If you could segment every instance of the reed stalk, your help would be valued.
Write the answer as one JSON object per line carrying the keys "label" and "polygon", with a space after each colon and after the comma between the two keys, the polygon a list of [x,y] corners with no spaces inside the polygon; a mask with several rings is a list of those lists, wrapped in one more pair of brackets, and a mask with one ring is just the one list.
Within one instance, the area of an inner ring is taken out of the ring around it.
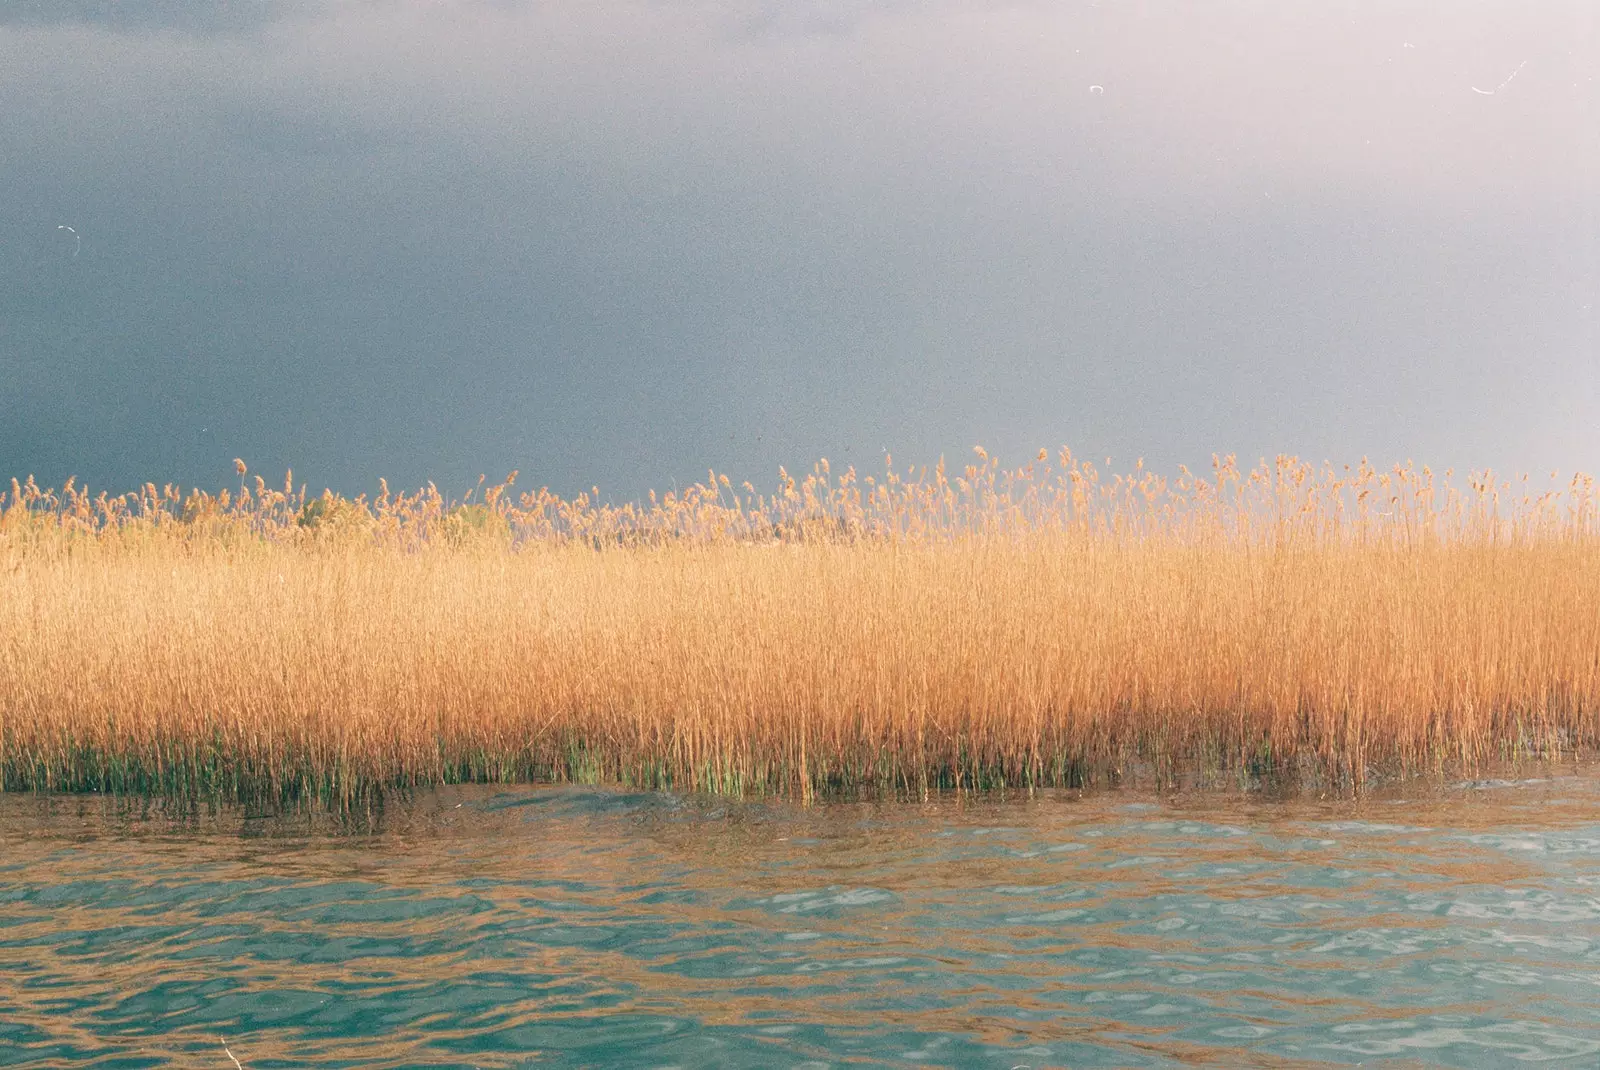
{"label": "reed stalk", "polygon": [[1476,472],[1461,487],[1425,468],[1314,467],[1287,456],[1242,472],[1231,457],[1168,481],[1142,469],[1109,477],[1066,452],[1008,471],[984,454],[964,469],[833,476],[826,462],[767,496],[715,474],[687,491],[620,506],[499,484],[452,503],[436,490],[352,498],[246,483],[218,494],[149,486],[120,498],[14,482],[0,497],[0,788],[349,807],[407,788],[458,782],[568,781],[739,795],[1020,791],[1112,781],[1137,765],[1159,778],[1304,776],[1357,789],[1373,768],[1407,775],[1581,754],[1600,739],[1600,509],[1587,476],[1544,494]]}

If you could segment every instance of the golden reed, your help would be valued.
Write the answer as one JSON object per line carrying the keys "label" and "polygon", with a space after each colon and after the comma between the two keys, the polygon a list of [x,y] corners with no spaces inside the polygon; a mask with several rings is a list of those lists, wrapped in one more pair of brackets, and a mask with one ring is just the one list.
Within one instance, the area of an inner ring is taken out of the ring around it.
{"label": "golden reed", "polygon": [[434,489],[351,499],[247,481],[218,495],[149,486],[121,498],[14,483],[0,498],[0,775],[7,790],[74,790],[346,805],[395,789],[457,781],[565,780],[738,794],[1015,789],[1107,781],[1134,764],[1161,777],[1291,775],[1359,786],[1370,766],[1402,773],[1579,754],[1600,742],[1600,503],[1587,476],[1543,495],[1478,473],[1461,489],[1425,468],[1314,467],[1286,457],[1244,472],[1228,457],[1203,476],[1105,475],[1067,452],[1007,471],[981,452],[965,470],[833,476],[826,462],[766,497],[715,474],[686,492],[619,506],[494,485],[451,504]]}

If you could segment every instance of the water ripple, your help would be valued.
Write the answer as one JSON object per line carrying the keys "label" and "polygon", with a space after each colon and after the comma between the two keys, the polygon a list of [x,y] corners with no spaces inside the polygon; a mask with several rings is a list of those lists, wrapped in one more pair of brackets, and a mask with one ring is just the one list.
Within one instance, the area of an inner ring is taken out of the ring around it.
{"label": "water ripple", "polygon": [[1055,796],[1018,803],[711,807],[672,797],[581,790],[465,791],[420,800],[362,828],[227,814],[181,821],[127,815],[91,800],[0,799],[0,1067],[226,1065],[221,1037],[246,1067],[701,1065],[748,1066],[982,1066],[1349,1065],[1380,1058],[1468,1068],[1529,1063],[1593,1067],[1600,1055],[1600,791],[1588,779],[1454,787],[1434,800],[1356,804]]}

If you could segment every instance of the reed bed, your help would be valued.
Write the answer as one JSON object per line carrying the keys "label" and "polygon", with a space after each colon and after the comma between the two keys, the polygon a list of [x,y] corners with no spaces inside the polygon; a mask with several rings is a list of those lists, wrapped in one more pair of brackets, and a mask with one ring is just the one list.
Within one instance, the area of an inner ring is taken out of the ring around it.
{"label": "reed bed", "polygon": [[1008,470],[981,452],[965,469],[833,475],[826,462],[765,496],[716,474],[686,491],[625,505],[514,489],[515,476],[452,503],[436,490],[350,498],[249,479],[219,494],[152,486],[118,497],[14,483],[0,498],[0,785],[9,790],[94,791],[199,799],[356,805],[395,790],[460,781],[581,781],[742,795],[1031,789],[1112,781],[1136,764],[1162,778],[1304,776],[1357,788],[1374,768],[1404,774],[1583,754],[1600,740],[1600,514],[1591,478],[1540,494],[1481,472],[1456,481],[1422,467],[1315,466],[1284,456],[1248,471],[1222,457],[1203,475],[1105,474],[1066,451]]}

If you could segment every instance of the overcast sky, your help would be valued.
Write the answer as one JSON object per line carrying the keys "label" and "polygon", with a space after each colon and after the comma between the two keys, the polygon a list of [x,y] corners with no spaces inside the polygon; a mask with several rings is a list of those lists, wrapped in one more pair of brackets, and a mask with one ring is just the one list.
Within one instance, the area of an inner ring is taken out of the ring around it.
{"label": "overcast sky", "polygon": [[227,485],[233,459],[349,492],[434,480],[451,492],[519,467],[525,483],[629,497],[718,469],[770,488],[779,464],[929,462],[982,445],[1019,464],[1042,445],[1168,469],[1225,452],[1546,470],[1600,469],[1600,10],[1591,0],[1256,2],[709,0],[518,2],[514,0],[12,0],[0,6],[0,473],[123,489],[144,481]]}

